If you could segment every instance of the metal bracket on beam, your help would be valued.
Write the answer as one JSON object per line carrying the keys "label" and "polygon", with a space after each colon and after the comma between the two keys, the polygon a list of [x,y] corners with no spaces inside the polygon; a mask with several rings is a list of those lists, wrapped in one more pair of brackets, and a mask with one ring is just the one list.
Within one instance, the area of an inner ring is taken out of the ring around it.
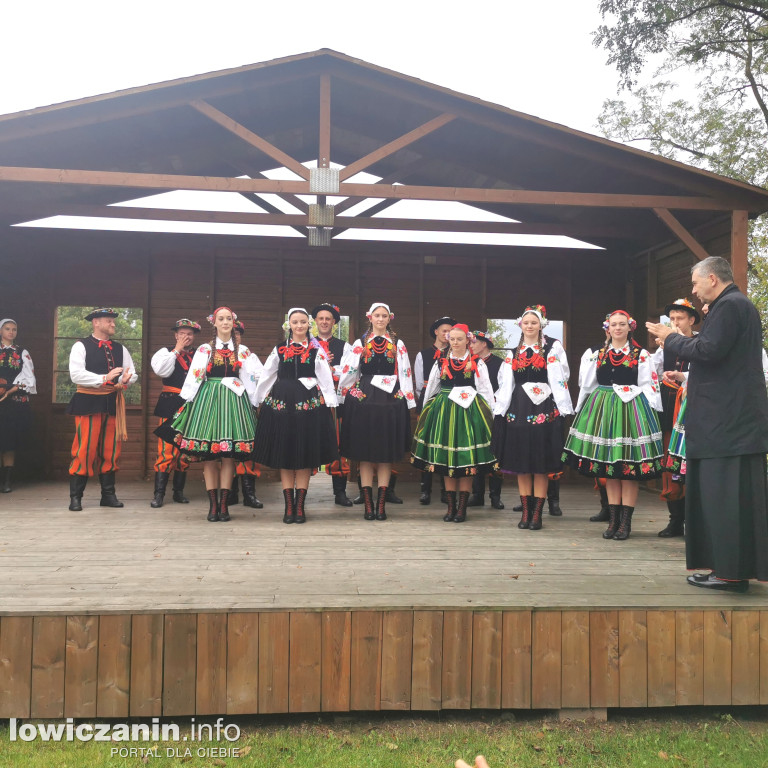
{"label": "metal bracket on beam", "polygon": [[309,204],[308,217],[308,225],[318,227],[333,227],[335,222],[335,217],[334,206],[329,204]]}
{"label": "metal bracket on beam", "polygon": [[332,194],[339,194],[340,186],[339,169],[333,168],[310,168],[310,193],[315,194],[325,195]]}
{"label": "metal bracket on beam", "polygon": [[329,247],[331,243],[331,239],[332,229],[323,227],[308,227],[308,245],[316,247]]}

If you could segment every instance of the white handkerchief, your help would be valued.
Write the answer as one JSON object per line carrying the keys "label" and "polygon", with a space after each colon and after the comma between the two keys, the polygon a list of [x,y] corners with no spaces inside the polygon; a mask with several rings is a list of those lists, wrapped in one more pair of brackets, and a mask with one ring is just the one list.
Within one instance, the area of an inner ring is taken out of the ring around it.
{"label": "white handkerchief", "polygon": [[613,390],[619,397],[625,403],[629,402],[642,392],[642,389],[636,385],[623,385],[613,384]]}
{"label": "white handkerchief", "polygon": [[240,379],[236,377],[226,377],[221,379],[221,383],[227,388],[239,396],[241,396],[245,390],[244,386]]}
{"label": "white handkerchief", "polygon": [[531,401],[536,405],[542,403],[551,393],[551,387],[545,383],[527,382],[521,385],[523,389]]}
{"label": "white handkerchief", "polygon": [[449,399],[466,409],[470,406],[477,395],[477,390],[471,387],[454,387],[449,395]]}
{"label": "white handkerchief", "polygon": [[397,376],[393,375],[373,375],[371,381],[372,385],[386,392],[391,393],[394,389],[397,383]]}
{"label": "white handkerchief", "polygon": [[308,390],[310,390],[316,386],[317,386],[317,379],[314,377],[300,377],[299,380],[305,387]]}

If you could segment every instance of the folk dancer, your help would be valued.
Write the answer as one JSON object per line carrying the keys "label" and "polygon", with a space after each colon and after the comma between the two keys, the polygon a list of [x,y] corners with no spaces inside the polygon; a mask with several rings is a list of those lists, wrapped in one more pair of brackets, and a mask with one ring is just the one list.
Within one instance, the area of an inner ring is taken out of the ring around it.
{"label": "folk dancer", "polygon": [[89,477],[98,472],[101,486],[100,507],[121,508],[125,505],[116,498],[115,480],[123,443],[127,438],[124,390],[138,379],[129,350],[111,337],[116,333],[115,319],[119,315],[113,308],[96,308],[84,318],[92,323],[92,335],[75,342],[71,350],[69,361],[70,378],[77,388],[65,411],[75,417],[75,434],[71,450],[69,511],[82,511],[82,497]]}
{"label": "folk dancer", "polygon": [[15,343],[18,327],[16,321],[10,318],[5,318],[0,321],[0,461],[2,475],[0,479],[0,493],[8,493],[12,491],[11,481],[17,448],[22,445],[30,430],[31,422],[31,414],[29,396],[37,393],[33,362],[29,352]]}
{"label": "folk dancer", "polygon": [[[180,395],[182,386],[189,370],[195,350],[195,337],[201,330],[201,325],[186,318],[182,318],[175,323],[173,328],[175,343],[173,347],[164,347],[158,350],[151,359],[152,371],[162,379],[163,386],[153,414],[159,418],[159,424],[174,415],[184,402]],[[155,476],[154,497],[150,504],[153,509],[162,507],[170,473],[173,469],[173,501],[177,503],[189,503],[184,494],[186,475],[189,465],[189,459],[179,451],[176,446],[158,438],[158,448],[157,459],[154,466]]]}

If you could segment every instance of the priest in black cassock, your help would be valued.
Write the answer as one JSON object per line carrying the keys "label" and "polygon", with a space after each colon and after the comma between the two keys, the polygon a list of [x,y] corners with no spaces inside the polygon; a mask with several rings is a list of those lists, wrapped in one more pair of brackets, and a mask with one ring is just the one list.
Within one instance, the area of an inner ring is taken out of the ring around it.
{"label": "priest in black cassock", "polygon": [[762,366],[762,333],[760,317],[756,308],[734,283],[730,263],[719,257],[708,257],[692,268],[693,293],[703,302],[709,304],[709,311],[698,336],[687,338],[660,324],[646,323],[648,330],[664,341],[665,349],[689,361],[688,406],[686,421],[686,555],[688,569],[711,569],[711,573],[690,575],[687,582],[695,586],[720,590],[743,592],[748,589],[750,579],[768,580],[768,495],[766,489],[766,453],[768,449],[768,400]]}

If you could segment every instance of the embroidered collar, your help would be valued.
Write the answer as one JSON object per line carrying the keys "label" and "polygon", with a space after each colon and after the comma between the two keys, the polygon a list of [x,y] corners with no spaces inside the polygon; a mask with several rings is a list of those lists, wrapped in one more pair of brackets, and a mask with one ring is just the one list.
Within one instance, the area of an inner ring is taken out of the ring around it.
{"label": "embroidered collar", "polygon": [[532,349],[535,351],[539,351],[543,348],[536,342],[532,344],[528,344],[524,342],[523,343],[520,351],[525,351],[528,349]]}
{"label": "embroidered collar", "polygon": [[387,340],[388,342],[392,342],[392,338],[387,333],[381,334],[372,333],[370,337],[368,338],[367,343],[377,338],[383,338]]}
{"label": "embroidered collar", "polygon": [[630,350],[630,344],[628,343],[623,346],[623,347],[619,349],[615,348],[612,344],[608,346],[608,351],[613,351],[615,355],[621,353],[628,354]]}
{"label": "embroidered collar", "polygon": [[231,339],[227,342],[222,341],[217,335],[215,345],[216,349],[223,349],[226,347],[227,349],[234,350],[234,339],[230,338]]}
{"label": "embroidered collar", "polygon": [[467,350],[467,352],[460,358],[455,357],[452,353],[450,356],[450,358],[457,361],[465,361],[470,354],[469,350]]}

